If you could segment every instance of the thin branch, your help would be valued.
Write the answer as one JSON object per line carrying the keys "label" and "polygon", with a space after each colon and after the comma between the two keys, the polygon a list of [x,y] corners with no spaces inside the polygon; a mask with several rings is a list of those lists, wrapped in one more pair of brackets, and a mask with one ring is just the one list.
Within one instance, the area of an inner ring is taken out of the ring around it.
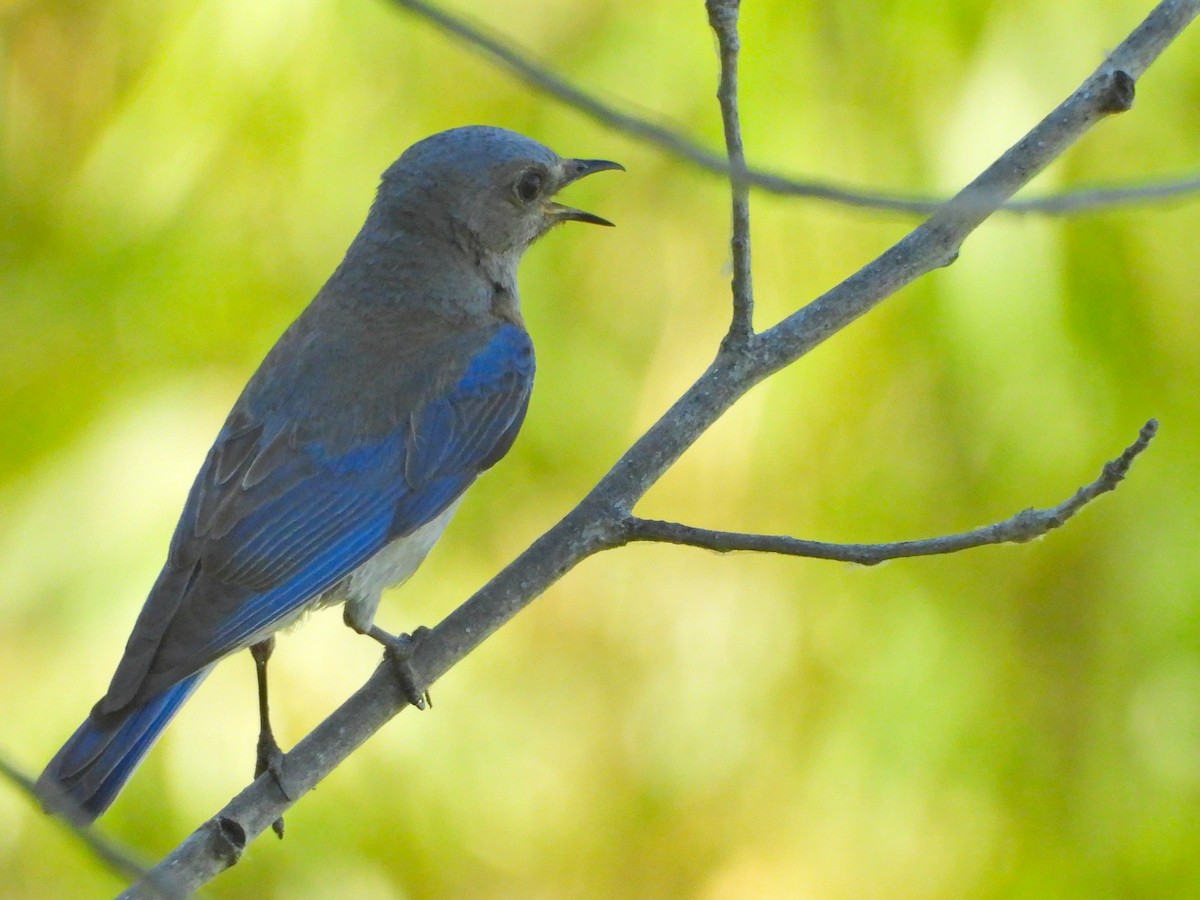
{"label": "thin branch", "polygon": [[[639,499],[679,457],[753,385],[839,331],[916,277],[952,261],[963,240],[985,217],[1106,115],[1129,107],[1134,82],[1200,12],[1200,0],[1163,0],[1082,86],[929,221],[841,285],[754,339],[740,352],[719,353],[708,369],[566,516],[424,637],[409,662],[418,690],[428,687],[582,560],[598,552],[624,543],[622,525]],[[237,861],[242,849],[407,704],[389,665],[379,667],[364,686],[285,757],[287,797],[270,774],[258,778],[154,869],[191,891]],[[122,897],[146,897],[139,883]]]}
{"label": "thin branch", "polygon": [[731,241],[733,268],[732,290],[733,298],[733,314],[724,349],[728,351],[744,347],[753,336],[753,293],[750,234],[749,187],[745,177],[746,163],[740,121],[738,98],[738,63],[740,44],[737,28],[740,0],[708,0],[707,7],[710,26],[718,38],[720,65],[720,78],[717,95],[721,111],[731,178],[732,236]]}
{"label": "thin branch", "polygon": [[[135,854],[130,850],[103,836],[87,825],[81,819],[65,816],[60,819],[90,851],[116,874],[123,878],[147,878],[148,896],[170,900],[180,900],[187,894],[159,873],[151,873],[146,865],[137,861]],[[4,756],[0,754],[0,774],[20,789],[36,805],[41,805],[42,799],[35,790],[35,782]],[[63,809],[71,808],[69,802]]]}
{"label": "thin branch", "polygon": [[[391,0],[395,4],[428,21],[501,65],[529,86],[560,101],[612,129],[662,149],[705,170],[727,177],[736,174],[726,159],[673,128],[625,111],[574,85],[517,49],[512,41],[424,0]],[[1021,214],[1068,215],[1162,201],[1200,193],[1200,175],[1185,175],[1145,183],[1077,188],[1033,198],[1010,200],[1000,207],[1004,212]],[[882,210],[921,216],[932,214],[946,201],[942,198],[856,188],[825,181],[795,178],[755,168],[746,168],[745,177],[751,186],[779,195],[811,198],[849,207]]]}
{"label": "thin branch", "polygon": [[1189,196],[1200,192],[1200,176],[1181,176],[1177,178],[1134,184],[1099,186],[1069,189],[1059,193],[1035,198],[1010,200],[1003,207],[1004,212],[1017,213],[1036,213],[1054,215],[1069,215],[1081,212],[1100,211]]}
{"label": "thin branch", "polygon": [[1114,490],[1127,473],[1134,460],[1148,447],[1158,428],[1157,420],[1151,419],[1142,428],[1137,439],[1117,458],[1107,463],[1098,478],[1058,505],[1044,509],[1026,509],[1003,521],[961,533],[925,539],[873,544],[847,544],[798,539],[793,537],[712,530],[671,522],[645,519],[630,515],[623,525],[627,541],[662,542],[697,547],[721,552],[752,551],[854,563],[869,566],[893,559],[954,553],[987,545],[1025,542],[1038,538],[1063,525],[1084,507],[1103,493]]}

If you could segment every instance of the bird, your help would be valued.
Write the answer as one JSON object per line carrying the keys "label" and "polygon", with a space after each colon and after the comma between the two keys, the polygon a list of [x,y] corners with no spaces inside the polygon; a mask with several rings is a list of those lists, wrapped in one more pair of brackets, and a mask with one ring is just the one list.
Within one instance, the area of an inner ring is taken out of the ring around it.
{"label": "bird", "polygon": [[532,138],[496,126],[470,125],[437,133],[413,144],[384,172],[364,224],[330,278],[267,354],[234,404],[192,485],[160,573],[141,609],[106,693],[48,764],[35,788],[47,810],[88,825],[108,808],[163,730],[219,659],[250,647],[258,675],[260,728],[255,774],[278,773],[283,755],[270,729],[265,674],[276,634],[312,610],[342,602],[344,623],[381,643],[394,660],[410,702],[424,707],[423,695],[403,673],[415,637],[383,631],[374,621],[382,591],[409,579],[439,539],[469,486],[508,452],[527,413],[535,371],[534,347],[522,317],[516,270],[525,250],[554,226],[567,220],[610,226],[609,220],[555,201],[558,191],[585,176],[624,167],[608,160],[563,158]]}

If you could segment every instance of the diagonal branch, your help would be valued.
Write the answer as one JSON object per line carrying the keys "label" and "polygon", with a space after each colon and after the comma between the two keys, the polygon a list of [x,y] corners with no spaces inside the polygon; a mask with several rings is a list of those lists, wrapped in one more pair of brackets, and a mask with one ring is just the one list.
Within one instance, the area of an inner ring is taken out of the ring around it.
{"label": "diagonal branch", "polygon": [[[490,34],[486,29],[425,0],[391,0],[395,4],[420,17],[498,63],[528,85],[560,101],[608,127],[662,149],[701,168],[728,177],[736,170],[729,161],[677,130],[622,110],[574,85],[517,49],[511,39]],[[1054,215],[1074,215],[1082,212],[1157,202],[1200,193],[1200,175],[1190,174],[1158,181],[1071,189],[1045,196],[1006,201],[1001,208],[1006,213]],[[746,168],[744,177],[752,186],[771,193],[821,200],[849,207],[890,211],[913,215],[930,215],[942,205],[943,199],[848,187],[826,181],[794,178],[759,169]]]}
{"label": "diagonal branch", "polygon": [[[570,512],[494,578],[427,634],[409,661],[419,689],[433,683],[574,566],[592,554],[624,543],[623,527],[634,505],[674,462],[750,387],[828,338],[920,275],[953,261],[961,242],[995,209],[1103,117],[1130,107],[1134,82],[1200,12],[1200,0],[1162,0],[1085,83],[1026,136],[921,227],[843,283],[738,350],[724,348],[697,381]],[[390,666],[384,665],[345,703],[287,755],[288,797],[269,774],[256,780],[152,870],[191,891],[236,862],[244,847],[406,705]],[[144,881],[122,896],[147,897]]]}
{"label": "diagonal branch", "polygon": [[947,554],[988,545],[1026,542],[1040,537],[1061,526],[1101,494],[1114,490],[1127,474],[1135,459],[1146,449],[1157,432],[1158,422],[1151,418],[1140,430],[1138,438],[1119,457],[1106,463],[1097,479],[1081,488],[1071,497],[1055,506],[1043,509],[1026,509],[1005,520],[961,533],[918,540],[870,544],[847,544],[798,539],[794,537],[710,530],[667,521],[644,519],[630,514],[624,524],[624,536],[628,542],[641,541],[679,544],[722,552],[751,551],[855,563],[868,566],[892,559]]}

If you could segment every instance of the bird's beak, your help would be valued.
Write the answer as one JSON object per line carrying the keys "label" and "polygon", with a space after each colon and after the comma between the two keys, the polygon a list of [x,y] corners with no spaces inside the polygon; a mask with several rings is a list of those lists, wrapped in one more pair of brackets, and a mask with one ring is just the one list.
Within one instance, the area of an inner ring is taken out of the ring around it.
{"label": "bird's beak", "polygon": [[[625,171],[624,167],[618,163],[606,160],[592,160],[568,159],[563,161],[564,178],[560,189],[582,178],[600,171],[613,170]],[[555,221],[577,221],[613,227],[613,223],[597,215],[550,201],[546,206],[548,215]]]}

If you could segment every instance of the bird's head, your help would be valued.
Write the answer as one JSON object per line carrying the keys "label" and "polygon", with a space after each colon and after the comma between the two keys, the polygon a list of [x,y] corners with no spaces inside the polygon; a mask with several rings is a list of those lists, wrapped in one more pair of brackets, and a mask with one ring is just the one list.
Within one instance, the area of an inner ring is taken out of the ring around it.
{"label": "bird's head", "polygon": [[468,126],[440,132],[414,144],[384,173],[376,206],[407,230],[424,229],[448,236],[460,244],[501,256],[519,256],[531,243],[561,221],[578,221],[611,226],[612,222],[553,200],[559,191],[576,180],[599,171],[624,169],[620,164],[605,160],[562,158],[543,145],[520,134],[498,127]]}

